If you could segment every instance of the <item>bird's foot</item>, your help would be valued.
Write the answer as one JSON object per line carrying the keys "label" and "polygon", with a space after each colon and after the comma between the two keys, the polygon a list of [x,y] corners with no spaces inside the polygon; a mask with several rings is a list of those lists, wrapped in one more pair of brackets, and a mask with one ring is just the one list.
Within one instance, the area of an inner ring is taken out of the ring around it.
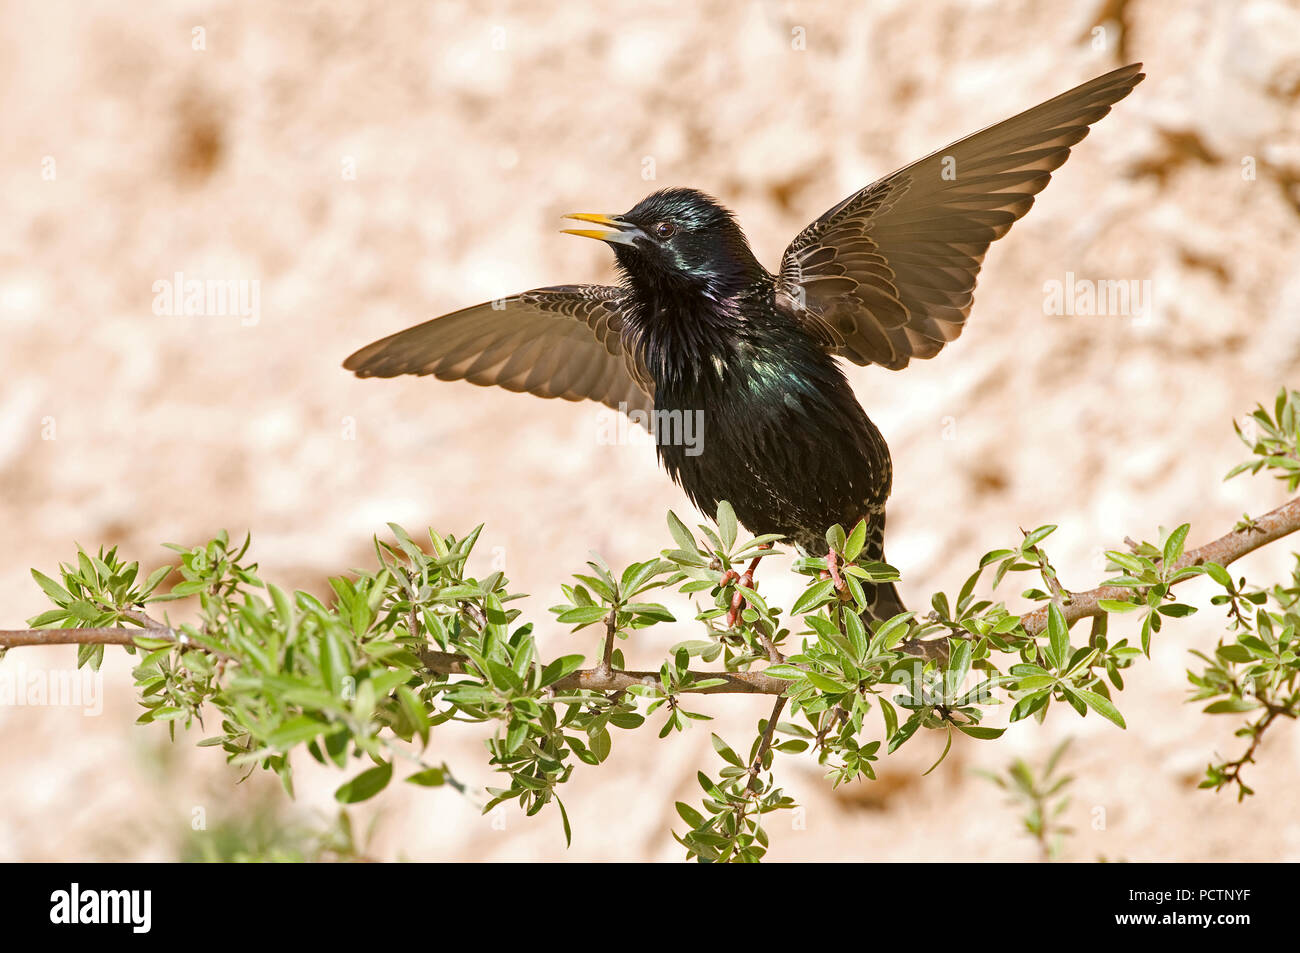
{"label": "bird's foot", "polygon": [[734,628],[739,620],[740,614],[743,610],[746,604],[743,596],[740,592],[736,592],[733,597],[731,604],[726,617],[727,628]]}
{"label": "bird's foot", "polygon": [[[720,585],[725,586],[733,582],[743,587],[752,589],[756,588],[754,576],[762,556],[755,556],[743,574],[738,574],[733,570],[728,570],[723,573],[720,580]],[[745,605],[745,600],[741,592],[737,591],[734,595],[727,616],[727,628],[734,628]],[[760,546],[763,549],[772,549],[771,543]]]}
{"label": "bird's foot", "polygon": [[828,578],[832,580],[835,589],[842,599],[848,594],[848,587],[839,569],[840,557],[834,550],[830,550],[826,556],[827,570],[823,578]]}

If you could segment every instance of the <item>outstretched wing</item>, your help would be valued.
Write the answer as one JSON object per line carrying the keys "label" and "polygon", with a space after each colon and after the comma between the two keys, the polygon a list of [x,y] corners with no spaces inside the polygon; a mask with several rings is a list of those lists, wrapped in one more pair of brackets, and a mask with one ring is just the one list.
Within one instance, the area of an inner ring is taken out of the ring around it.
{"label": "outstretched wing", "polygon": [[856,363],[902,369],[913,358],[931,358],[959,334],[971,307],[978,273],[988,247],[1030,209],[1037,194],[1089,129],[1144,78],[1138,63],[1113,71],[1020,114],[967,137],[889,175],[844,200],[806,228],[787,248],[782,263],[777,299],[825,342],[827,349]]}
{"label": "outstretched wing", "polygon": [[342,366],[362,377],[392,377],[405,374],[432,375],[442,380],[465,380],[549,398],[594,399],[614,409],[650,411],[653,407],[653,384],[634,348],[625,341],[624,291],[611,286],[573,285],[542,288],[454,312],[376,341],[349,356]]}

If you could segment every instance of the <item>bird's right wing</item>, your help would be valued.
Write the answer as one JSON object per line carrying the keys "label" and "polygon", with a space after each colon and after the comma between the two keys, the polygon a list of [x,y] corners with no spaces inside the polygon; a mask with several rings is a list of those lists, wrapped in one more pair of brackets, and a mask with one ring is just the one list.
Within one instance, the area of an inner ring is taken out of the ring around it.
{"label": "bird's right wing", "polygon": [[788,247],[782,261],[778,300],[823,341],[830,352],[857,363],[901,369],[913,358],[931,358],[960,333],[971,306],[977,276],[989,244],[1001,236],[1033,205],[1034,198],[1090,128],[1143,79],[1140,63],[1110,72],[1016,116],[982,130],[889,175],[842,201],[806,228]]}
{"label": "bird's right wing", "polygon": [[392,377],[406,374],[431,375],[446,381],[464,380],[481,385],[491,385],[548,398],[593,399],[617,410],[653,410],[653,384],[634,347],[626,339],[625,293],[619,288],[597,285],[570,285],[536,289],[448,314],[374,342],[349,356],[342,365],[360,377]]}

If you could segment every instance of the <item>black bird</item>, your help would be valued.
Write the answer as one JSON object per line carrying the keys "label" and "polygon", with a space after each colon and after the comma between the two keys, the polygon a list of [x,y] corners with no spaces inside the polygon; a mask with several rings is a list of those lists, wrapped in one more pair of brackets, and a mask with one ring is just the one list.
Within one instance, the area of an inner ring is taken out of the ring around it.
{"label": "black bird", "polygon": [[[1140,63],[1122,67],[902,168],[841,201],[794,238],[774,275],[758,263],[732,213],[698,190],[675,188],[653,193],[623,215],[566,215],[604,228],[568,230],[610,243],[622,277],[620,286],[570,285],[541,288],[448,314],[370,344],[348,357],[343,366],[363,378],[418,374],[573,400],[594,399],[623,412],[701,413],[704,430],[700,454],[657,433],[661,463],[703,512],[713,514],[720,499],[730,500],[740,521],[755,534],[780,533],[812,555],[828,555],[830,575],[843,584],[823,535],[830,525],[868,522],[867,558],[883,560],[883,533],[892,472],[889,448],[854,396],[835,357],[896,370],[934,356],[963,330],[984,254],[1029,208],[1076,143],[1144,78]],[[884,619],[904,610],[893,583],[874,590],[870,614]]]}

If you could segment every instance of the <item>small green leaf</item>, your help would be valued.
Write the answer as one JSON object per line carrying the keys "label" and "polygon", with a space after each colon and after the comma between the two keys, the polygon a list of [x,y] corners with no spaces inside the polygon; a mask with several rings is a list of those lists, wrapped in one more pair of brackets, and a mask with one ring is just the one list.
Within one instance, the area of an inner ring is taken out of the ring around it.
{"label": "small green leaf", "polygon": [[384,789],[391,779],[393,771],[390,761],[367,770],[341,785],[335,792],[335,799],[341,803],[356,803],[369,799]]}
{"label": "small green leaf", "polygon": [[430,787],[442,786],[446,780],[446,772],[444,767],[436,767],[421,771],[406,778],[406,782],[421,786]]}
{"label": "small green leaf", "polygon": [[1233,697],[1212,703],[1203,709],[1205,713],[1215,714],[1238,713],[1254,710],[1259,707],[1259,702],[1254,699],[1242,697]]}
{"label": "small green leaf", "polygon": [[723,759],[734,766],[742,768],[746,767],[737,754],[727,745],[723,739],[716,734],[712,734],[711,737],[713,746],[715,750]]}
{"label": "small green leaf", "polygon": [[1067,694],[1077,695],[1086,705],[1099,713],[1122,729],[1126,728],[1125,722],[1119,711],[1110,700],[1099,694],[1092,691],[1064,686]]}
{"label": "small green leaf", "polygon": [[815,687],[821,691],[831,693],[843,693],[849,690],[847,686],[821,673],[813,671],[810,671],[805,673],[809,681]]}
{"label": "small green leaf", "polygon": [[734,510],[729,502],[722,500],[718,505],[716,518],[723,549],[729,552],[735,543],[738,532],[737,519]]}
{"label": "small green leaf", "polygon": [[1068,627],[1063,613],[1059,606],[1053,602],[1048,606],[1048,619],[1049,641],[1054,667],[1061,668],[1068,661],[1070,653]]}
{"label": "small green leaf", "polygon": [[1182,556],[1185,541],[1191,525],[1185,523],[1171,532],[1163,547],[1163,562],[1166,569],[1171,568]]}
{"label": "small green leaf", "polygon": [[968,736],[978,739],[995,739],[1001,736],[1005,730],[1004,728],[996,728],[979,725],[957,725],[958,729]]}
{"label": "small green leaf", "polygon": [[680,549],[689,554],[694,554],[698,552],[698,547],[693,534],[672,511],[669,511],[667,519],[670,531]]}
{"label": "small green leaf", "polygon": [[1125,613],[1141,607],[1135,603],[1118,600],[1102,599],[1098,601],[1098,605],[1103,611],[1110,612]]}

